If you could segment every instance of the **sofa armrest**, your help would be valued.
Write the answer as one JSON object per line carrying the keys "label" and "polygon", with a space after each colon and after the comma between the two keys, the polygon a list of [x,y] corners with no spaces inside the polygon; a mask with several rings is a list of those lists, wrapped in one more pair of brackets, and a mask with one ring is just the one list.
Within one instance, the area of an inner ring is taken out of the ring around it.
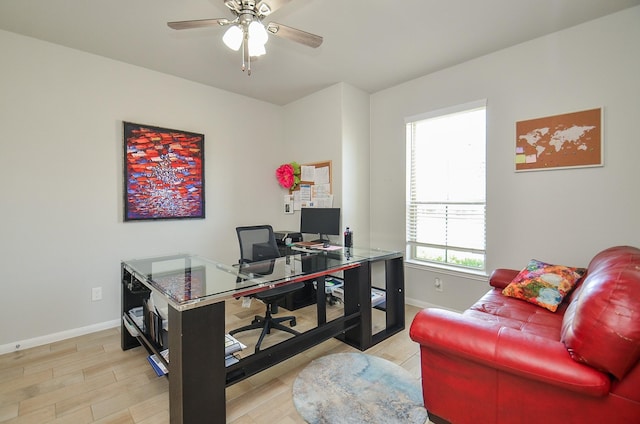
{"label": "sofa armrest", "polygon": [[604,396],[609,393],[610,381],[608,375],[590,367],[579,363],[573,360],[562,343],[511,328],[503,327],[498,323],[479,320],[450,311],[438,309],[424,309],[417,314],[412,323],[410,330],[410,338],[425,348],[445,352],[449,355],[458,357],[526,379],[535,380],[592,396]]}
{"label": "sofa armrest", "polygon": [[493,271],[490,276],[489,281],[490,285],[494,287],[499,289],[503,289],[517,276],[520,271],[511,269],[498,268]]}

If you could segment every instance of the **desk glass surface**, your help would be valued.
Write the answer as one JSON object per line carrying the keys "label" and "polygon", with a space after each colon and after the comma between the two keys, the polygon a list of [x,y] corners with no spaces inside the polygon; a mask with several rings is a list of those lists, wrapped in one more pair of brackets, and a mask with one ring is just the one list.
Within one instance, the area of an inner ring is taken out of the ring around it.
{"label": "desk glass surface", "polygon": [[172,306],[179,311],[201,306],[227,298],[243,296],[277,286],[305,280],[355,267],[368,260],[377,260],[399,256],[400,252],[355,248],[330,251],[307,251],[270,260],[240,265],[229,265],[199,256],[186,254],[123,261],[123,267],[145,286],[164,295]]}

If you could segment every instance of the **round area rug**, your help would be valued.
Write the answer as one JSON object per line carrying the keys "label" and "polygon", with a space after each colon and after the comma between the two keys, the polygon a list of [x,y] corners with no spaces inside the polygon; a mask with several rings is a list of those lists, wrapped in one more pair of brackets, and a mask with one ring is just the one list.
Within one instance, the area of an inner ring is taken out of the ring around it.
{"label": "round area rug", "polygon": [[297,377],[293,386],[293,401],[298,411],[307,422],[312,424],[323,423],[331,424],[362,423],[413,423],[424,424],[429,417],[424,407],[420,384],[409,372],[397,365],[381,358],[361,353],[340,353],[322,357],[311,362]]}

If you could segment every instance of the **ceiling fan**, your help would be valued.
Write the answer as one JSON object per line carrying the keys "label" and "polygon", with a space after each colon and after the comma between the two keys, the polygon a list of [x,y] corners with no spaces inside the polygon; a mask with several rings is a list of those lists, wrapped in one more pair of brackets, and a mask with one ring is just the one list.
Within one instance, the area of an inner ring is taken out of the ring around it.
{"label": "ceiling fan", "polygon": [[235,19],[218,18],[168,22],[169,27],[176,30],[190,29],[217,26],[229,26],[223,37],[225,44],[232,49],[238,51],[241,46],[243,50],[242,71],[246,70],[249,76],[251,73],[251,59],[266,53],[265,46],[269,33],[314,48],[319,47],[323,41],[323,37],[271,21],[265,26],[261,21],[266,17],[282,6],[290,2],[292,0],[223,0],[223,2],[232,12],[236,16]]}

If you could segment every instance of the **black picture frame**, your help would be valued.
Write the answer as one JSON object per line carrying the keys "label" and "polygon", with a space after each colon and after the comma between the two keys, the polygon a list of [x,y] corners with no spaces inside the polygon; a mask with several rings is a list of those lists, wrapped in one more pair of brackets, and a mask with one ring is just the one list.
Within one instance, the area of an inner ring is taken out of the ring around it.
{"label": "black picture frame", "polygon": [[124,221],[184,219],[205,219],[204,134],[123,121],[124,169]]}

